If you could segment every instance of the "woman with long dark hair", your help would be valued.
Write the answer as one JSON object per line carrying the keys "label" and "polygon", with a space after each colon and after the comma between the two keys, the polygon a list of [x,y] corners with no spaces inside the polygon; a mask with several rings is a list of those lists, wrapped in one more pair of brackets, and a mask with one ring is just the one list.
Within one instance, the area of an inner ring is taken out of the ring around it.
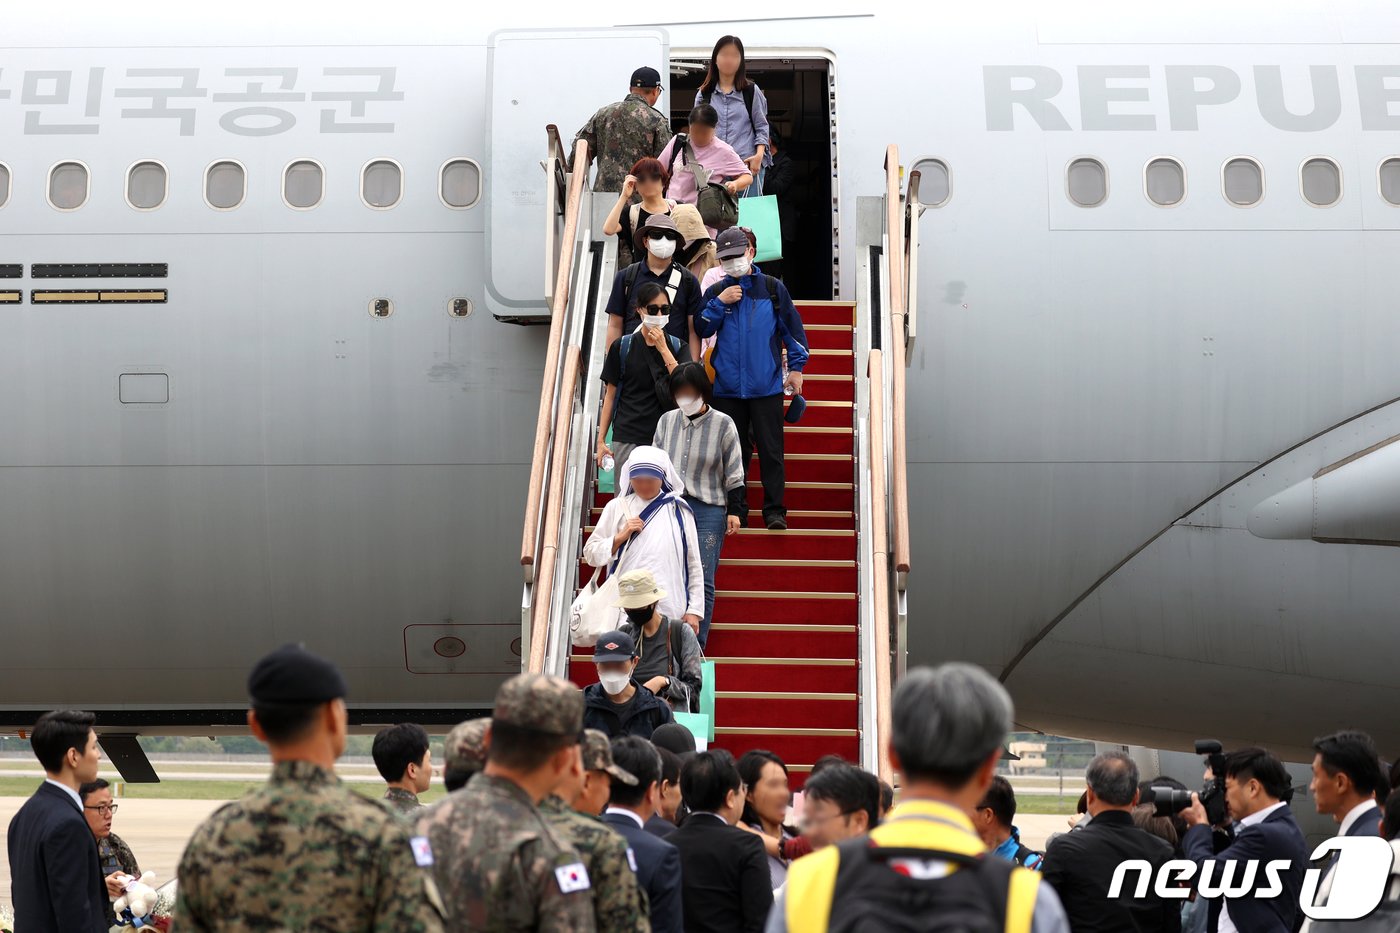
{"label": "woman with long dark hair", "polygon": [[[739,759],[738,768],[742,780],[747,789],[741,823],[757,830],[767,837],[778,840],[794,838],[797,833],[783,824],[791,798],[788,769],[782,759],[769,750],[750,750]],[[778,888],[786,881],[788,863],[783,858],[768,855],[770,878],[774,890]]]}
{"label": "woman with long dark hair", "polygon": [[719,113],[718,137],[730,145],[747,164],[756,182],[746,190],[746,196],[762,196],[765,170],[773,161],[769,150],[770,132],[767,100],[762,90],[746,75],[746,58],[743,43],[737,36],[724,35],[717,42],[710,57],[707,73],[696,96],[696,105],[709,104]]}

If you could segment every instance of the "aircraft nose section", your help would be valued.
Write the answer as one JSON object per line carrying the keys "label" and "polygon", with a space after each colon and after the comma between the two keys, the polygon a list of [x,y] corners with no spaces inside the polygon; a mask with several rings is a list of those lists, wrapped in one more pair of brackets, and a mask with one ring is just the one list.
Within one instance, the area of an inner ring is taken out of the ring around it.
{"label": "aircraft nose section", "polygon": [[1314,481],[1311,477],[1259,502],[1247,515],[1246,525],[1250,533],[1259,538],[1275,540],[1307,540],[1314,536]]}

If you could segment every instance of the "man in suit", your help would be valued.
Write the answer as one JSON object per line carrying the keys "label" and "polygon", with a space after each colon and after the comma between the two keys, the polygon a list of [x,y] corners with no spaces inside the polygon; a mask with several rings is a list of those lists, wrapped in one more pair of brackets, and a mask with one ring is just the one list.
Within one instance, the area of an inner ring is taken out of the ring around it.
{"label": "man in suit", "polygon": [[739,933],[761,933],[773,901],[768,862],[761,838],[735,827],[745,805],[742,784],[734,757],[724,749],[702,751],[684,765],[680,778],[682,798],[691,811],[681,827],[665,839],[679,850],[683,885],[684,928],[689,933],[720,931]]}
{"label": "man in suit", "polygon": [[1131,815],[1139,796],[1139,773],[1135,762],[1123,751],[1109,751],[1094,758],[1086,771],[1086,805],[1092,820],[1082,830],[1061,835],[1049,846],[1042,863],[1043,878],[1056,889],[1074,933],[1091,933],[1132,930],[1142,933],[1177,933],[1180,929],[1180,901],[1159,896],[1152,884],[1142,897],[1131,896],[1134,891],[1126,886],[1118,899],[1108,898],[1117,866],[1128,858],[1150,862],[1154,873],[1174,855],[1167,842],[1138,829]]}
{"label": "man in suit", "polygon": [[[1376,800],[1377,789],[1384,790],[1387,783],[1373,740],[1365,732],[1341,731],[1315,740],[1310,787],[1317,812],[1331,816],[1338,824],[1337,836],[1374,836],[1378,834],[1381,812]],[[1323,877],[1318,887],[1317,903],[1326,904],[1331,892],[1332,874],[1338,856],[1335,852],[1326,865]]]}
{"label": "man in suit", "polygon": [[637,874],[637,879],[648,896],[652,933],[682,933],[684,928],[681,891],[682,879],[679,851],[672,845],[643,828],[656,810],[661,773],[661,759],[657,749],[648,742],[633,736],[614,738],[611,746],[613,763],[638,778],[636,784],[629,786],[620,781],[612,781],[609,802],[602,821],[623,837],[629,847],[629,857]]}
{"label": "man in suit", "polygon": [[[1302,921],[1299,899],[1310,851],[1287,802],[1292,794],[1289,777],[1281,762],[1265,749],[1249,747],[1234,751],[1225,757],[1225,794],[1229,815],[1237,824],[1233,843],[1215,853],[1209,819],[1198,795],[1192,794],[1192,804],[1180,813],[1189,828],[1181,843],[1186,857],[1200,866],[1197,878],[1212,861],[1213,878],[1221,878],[1227,861],[1288,860],[1291,867],[1278,875],[1284,890],[1275,897],[1263,898],[1252,895],[1224,900],[1217,922],[1217,933],[1293,933]],[[1267,886],[1271,881],[1262,868],[1255,873],[1254,890]]]}
{"label": "man in suit", "polygon": [[11,869],[12,897],[16,928],[27,933],[106,933],[110,896],[120,895],[119,873],[102,877],[96,842],[85,818],[78,788],[98,777],[99,753],[93,713],[61,710],[43,714],[31,732],[31,745],[46,773],[46,780],[14,816],[8,828],[8,856]]}

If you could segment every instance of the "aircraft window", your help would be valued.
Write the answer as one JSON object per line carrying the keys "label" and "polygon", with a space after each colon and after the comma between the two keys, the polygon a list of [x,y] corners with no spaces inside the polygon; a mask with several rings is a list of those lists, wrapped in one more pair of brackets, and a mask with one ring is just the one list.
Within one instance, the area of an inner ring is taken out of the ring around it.
{"label": "aircraft window", "polygon": [[3,207],[8,201],[10,193],[11,183],[11,175],[9,167],[0,162],[0,207]]}
{"label": "aircraft window", "polygon": [[166,199],[168,188],[168,176],[166,168],[161,163],[153,161],[141,161],[133,164],[128,171],[126,182],[126,198],[129,205],[136,210],[150,211],[160,207]]}
{"label": "aircraft window", "polygon": [[205,172],[205,199],[209,206],[218,210],[233,210],[242,204],[246,193],[246,171],[241,163],[226,160],[212,163]]}
{"label": "aircraft window", "polygon": [[[1379,168],[1379,182],[1380,192],[1385,201],[1392,205],[1400,206],[1400,158],[1391,158],[1382,162]],[[0,204],[3,204],[4,191],[0,191]]]}
{"label": "aircraft window", "polygon": [[481,193],[481,170],[474,161],[467,159],[452,159],[442,165],[440,172],[440,199],[449,207],[456,209],[464,209],[472,207],[479,200]]}
{"label": "aircraft window", "polygon": [[298,210],[308,210],[314,208],[321,202],[324,192],[324,172],[320,164],[311,160],[298,160],[289,163],[284,172],[283,185],[283,197],[288,206]]}
{"label": "aircraft window", "polygon": [[1235,158],[1226,162],[1222,170],[1222,186],[1223,192],[1228,201],[1237,206],[1251,206],[1261,201],[1264,193],[1264,181],[1262,167],[1251,158]]}
{"label": "aircraft window", "polygon": [[1102,163],[1092,158],[1079,158],[1069,164],[1066,177],[1068,194],[1072,201],[1081,207],[1093,207],[1103,203],[1107,195],[1107,179],[1106,170]]}
{"label": "aircraft window", "polygon": [[1185,195],[1185,171],[1180,162],[1170,158],[1158,158],[1149,162],[1145,168],[1144,181],[1146,194],[1151,201],[1160,206],[1173,206],[1181,202]]}
{"label": "aircraft window", "polygon": [[1336,163],[1326,158],[1313,158],[1304,162],[1300,169],[1300,184],[1304,198],[1310,203],[1316,206],[1331,206],[1340,200],[1342,192],[1342,182],[1340,169]]}
{"label": "aircraft window", "polygon": [[403,175],[401,167],[394,161],[382,159],[368,162],[362,171],[361,188],[362,199],[367,206],[377,209],[390,209],[398,203],[402,195]]}
{"label": "aircraft window", "polygon": [[50,171],[47,197],[50,205],[59,210],[72,211],[81,208],[88,198],[90,179],[88,168],[82,163],[74,161],[56,163]]}
{"label": "aircraft window", "polygon": [[946,163],[938,159],[925,159],[914,164],[913,169],[921,174],[917,200],[922,207],[940,207],[948,201],[951,193],[951,181],[949,168]]}

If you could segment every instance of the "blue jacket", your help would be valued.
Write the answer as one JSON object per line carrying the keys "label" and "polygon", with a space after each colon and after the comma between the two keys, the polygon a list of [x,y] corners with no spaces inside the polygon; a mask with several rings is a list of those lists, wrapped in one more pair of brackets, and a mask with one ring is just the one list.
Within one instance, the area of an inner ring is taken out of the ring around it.
{"label": "blue jacket", "polygon": [[[764,398],[782,393],[781,349],[786,344],[789,369],[801,372],[809,359],[805,329],[783,282],[769,276],[751,273],[738,280],[727,275],[708,289],[701,311],[695,320],[695,329],[701,337],[718,335],[711,361],[716,373],[714,395],[721,398]],[[733,305],[725,305],[718,297],[722,291],[737,283],[743,288],[743,297]]]}
{"label": "blue jacket", "polygon": [[[1261,933],[1291,933],[1298,929],[1303,919],[1299,899],[1305,872],[1309,866],[1310,850],[1289,808],[1286,803],[1258,823],[1238,829],[1231,845],[1217,853],[1213,851],[1211,827],[1203,825],[1192,826],[1183,837],[1182,844],[1186,858],[1200,865],[1210,861],[1221,863],[1232,861],[1289,859],[1292,867],[1280,875],[1284,890],[1278,896],[1268,899],[1251,897],[1233,898],[1227,902],[1231,920],[1239,930]],[[1255,888],[1264,887],[1269,880],[1261,867],[1255,878]],[[1223,865],[1215,869],[1217,880]]]}

